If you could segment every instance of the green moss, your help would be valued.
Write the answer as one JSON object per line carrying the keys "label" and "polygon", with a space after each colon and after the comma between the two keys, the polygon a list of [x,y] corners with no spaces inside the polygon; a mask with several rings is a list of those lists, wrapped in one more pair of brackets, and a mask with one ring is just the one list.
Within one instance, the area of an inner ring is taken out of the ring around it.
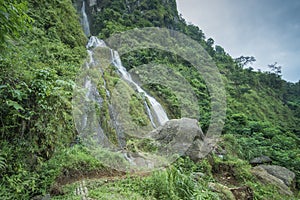
{"label": "green moss", "polygon": [[158,148],[158,147],[155,141],[151,139],[147,138],[143,138],[145,139],[138,140],[137,143],[137,148],[144,152],[154,153],[157,152]]}
{"label": "green moss", "polygon": [[144,103],[144,99],[139,95],[141,94],[133,94],[130,99],[129,106],[130,106],[129,110],[129,114],[130,114],[133,121],[135,123],[138,125],[143,126],[147,126],[149,123],[149,119],[147,115],[146,114],[146,109]]}

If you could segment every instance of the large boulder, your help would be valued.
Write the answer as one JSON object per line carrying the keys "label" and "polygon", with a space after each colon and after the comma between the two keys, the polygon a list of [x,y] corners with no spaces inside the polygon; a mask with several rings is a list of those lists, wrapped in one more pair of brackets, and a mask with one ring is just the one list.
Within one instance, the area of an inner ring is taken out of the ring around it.
{"label": "large boulder", "polygon": [[148,134],[148,138],[149,137],[153,139],[157,142],[158,151],[161,155],[168,156],[177,155],[181,156],[185,155],[190,157],[191,159],[196,160],[198,156],[200,150],[203,144],[204,136],[202,131],[198,124],[198,121],[194,119],[183,118],[181,119],[176,119],[170,120],[163,125],[154,130]]}
{"label": "large boulder", "polygon": [[267,171],[270,174],[278,178],[284,182],[288,187],[294,188],[295,186],[295,177],[296,177],[295,173],[284,167],[275,165],[260,165],[260,167]]}
{"label": "large boulder", "polygon": [[257,166],[251,169],[251,173],[259,179],[262,183],[267,184],[271,184],[275,186],[281,194],[286,195],[292,196],[293,194],[293,193],[290,189],[284,182],[284,181],[271,174],[261,166]]}
{"label": "large boulder", "polygon": [[255,166],[263,164],[271,164],[272,162],[271,158],[267,156],[263,155],[262,156],[254,158],[252,160],[251,159],[249,163],[253,166]]}

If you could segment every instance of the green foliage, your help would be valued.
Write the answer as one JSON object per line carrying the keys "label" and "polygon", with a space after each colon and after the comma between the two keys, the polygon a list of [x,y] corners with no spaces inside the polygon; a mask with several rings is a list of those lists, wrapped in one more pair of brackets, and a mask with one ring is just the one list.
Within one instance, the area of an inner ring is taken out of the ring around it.
{"label": "green foliage", "polygon": [[[3,44],[9,40],[9,39],[13,39],[25,33],[29,28],[32,21],[32,18],[26,13],[27,9],[27,5],[26,2],[21,2],[14,0],[1,0],[0,3],[0,22],[1,20],[0,27],[0,47],[3,48],[5,44]],[[2,53],[2,48],[1,51]]]}
{"label": "green foliage", "polygon": [[[255,126],[246,131],[248,131],[250,135],[238,135],[234,137],[233,135],[226,135],[226,140],[230,145],[232,150],[235,154],[241,158],[249,161],[253,158],[258,157],[264,155],[269,156],[273,160],[273,164],[275,164],[286,167],[295,172],[296,176],[297,185],[299,188],[299,181],[300,161],[299,157],[300,153],[299,146],[299,138],[293,134],[289,133],[287,135],[283,134],[280,130],[271,128],[266,125],[264,129],[256,123]],[[251,132],[255,130],[259,132]]]}
{"label": "green foliage", "polygon": [[[180,158],[171,166],[165,170],[155,171],[145,177],[135,177],[130,174],[126,177],[115,177],[113,181],[105,179],[91,180],[86,180],[84,185],[88,190],[88,197],[98,199],[118,199],[122,198],[127,199],[210,199],[221,199],[232,195],[229,190],[219,191],[220,193],[213,192],[208,188],[208,184],[223,180],[222,178],[229,176],[234,179],[233,185],[229,184],[228,187],[238,187],[244,185],[250,187],[253,191],[254,195],[254,199],[268,199],[272,193],[272,199],[293,199],[293,197],[283,196],[279,194],[275,186],[271,185],[264,185],[259,182],[251,175],[250,170],[251,166],[245,161],[238,158],[231,153],[234,151],[232,144],[237,144],[236,138],[230,135],[226,135],[223,142],[220,145],[228,151],[227,155],[222,158],[215,156],[211,156],[198,163],[193,162],[187,158]],[[64,195],[55,197],[52,199],[75,199],[79,197],[74,194],[75,189],[81,184],[77,182],[63,187]],[[204,173],[201,177],[197,177],[197,173]]]}
{"label": "green foliage", "polygon": [[[34,26],[21,40],[17,41],[15,46],[7,46],[6,51],[1,53],[0,66],[1,75],[0,80],[1,89],[0,90],[1,115],[3,127],[1,125],[1,138],[13,142],[25,138],[33,143],[35,150],[45,157],[49,157],[58,141],[70,141],[74,130],[72,126],[71,109],[70,101],[74,84],[72,80],[75,76],[79,65],[82,59],[85,55],[84,47],[80,46],[85,40],[79,25],[75,18],[69,22],[77,24],[78,37],[84,38],[79,40],[76,46],[72,49],[60,38],[62,40],[53,40],[47,35],[45,27],[38,27]],[[47,10],[47,5],[39,4],[41,10],[32,17],[32,13],[27,14],[33,18],[40,12]],[[66,12],[75,16],[75,11],[72,5],[65,8]],[[39,18],[35,20],[35,24],[47,24]],[[36,5],[29,2],[27,6],[31,9]],[[57,6],[60,10],[59,4],[52,4]],[[72,31],[76,31],[75,27]]]}
{"label": "green foliage", "polygon": [[5,169],[6,165],[6,161],[5,157],[1,154],[0,155],[0,170],[1,170]]}
{"label": "green foliage", "polygon": [[80,145],[76,145],[68,149],[64,149],[56,152],[49,161],[41,163],[41,165],[37,168],[37,172],[40,173],[40,178],[39,183],[41,187],[40,189],[46,191],[55,181],[59,177],[63,177],[66,179],[70,179],[75,176],[81,175],[84,176],[90,172],[104,170],[104,166],[99,160],[95,158],[87,148]]}
{"label": "green foliage", "polygon": [[29,162],[38,162],[38,157],[33,156],[24,154],[21,150],[24,149],[27,144],[23,141],[19,141],[19,146],[13,146],[7,143],[8,142],[1,141],[1,148],[0,150],[2,159],[1,160],[3,164],[0,173],[0,192],[1,198],[6,199],[21,199],[23,198],[28,199],[32,194],[38,190],[38,182],[39,174],[30,172],[30,168],[28,168]]}
{"label": "green foliage", "polygon": [[[94,156],[117,165],[125,165],[120,155],[95,149],[91,152],[79,146],[70,149],[58,150],[64,146],[68,146],[76,134],[71,113],[71,98],[76,74],[86,56],[85,44],[87,40],[82,31],[74,8],[69,0],[49,1],[40,1],[30,0],[26,3],[15,0],[0,1],[0,130],[0,178],[0,196],[4,199],[28,199],[37,194],[45,194],[58,176],[68,176],[75,172],[82,173],[103,169],[102,165]],[[100,5],[88,8],[92,21],[92,31],[94,35],[99,35],[103,38],[107,38],[112,34],[138,27],[159,26],[183,32],[203,46],[215,61],[226,84],[228,106],[226,124],[224,130],[226,144],[232,155],[247,160],[264,154],[270,156],[275,163],[289,168],[297,174],[297,184],[299,189],[300,165],[299,136],[300,110],[299,83],[288,83],[281,79],[278,66],[273,65],[272,72],[255,72],[251,68],[245,69],[231,58],[221,46],[213,46],[214,40],[210,38],[206,40],[204,34],[198,27],[186,23],[176,10],[176,1],[172,0],[159,1],[147,0],[117,0],[111,1],[103,0]],[[167,198],[178,199],[217,199],[219,196],[207,189],[207,182],[213,180],[213,171],[222,166],[233,169],[240,182],[249,185],[254,191],[256,199],[266,199],[271,195],[276,199],[281,199],[273,187],[259,184],[248,174],[249,165],[234,157],[228,157],[223,160],[215,159],[215,167],[207,159],[196,165],[190,162],[181,160],[166,171],[156,172],[151,176],[141,180],[130,179],[94,188],[90,196],[97,198],[103,196],[112,198],[109,194],[114,190],[116,199],[122,196],[140,199],[163,199]],[[201,128],[206,131],[210,122],[210,96],[201,75],[188,63],[182,59],[169,53],[151,49],[147,49],[122,55],[125,67],[132,69],[152,62],[167,66],[179,74],[191,85],[193,92],[197,95]],[[112,141],[116,142],[116,133],[110,123],[109,103],[121,104],[126,117],[133,119],[133,124],[123,121],[128,128],[124,133],[132,133],[139,124],[146,127],[149,123],[142,105],[143,99],[121,81],[112,68],[103,75],[110,93],[119,85],[118,97],[128,97],[129,102],[119,102],[106,98],[105,91],[99,87],[99,92],[104,100],[104,104],[98,111],[104,129]],[[180,94],[174,92],[174,88],[151,82],[144,87],[163,104],[171,117],[181,117],[180,104],[190,106],[189,100],[179,101]],[[136,141],[130,140],[127,145],[133,144],[134,151],[142,150],[148,152],[156,151],[155,145],[147,140]],[[200,171],[208,174],[207,179],[195,180],[192,173]],[[73,194],[69,194],[70,199],[76,199]],[[145,75],[146,82],[149,83],[149,77]],[[146,134],[150,129],[145,128]]]}
{"label": "green foliage", "polygon": [[[90,172],[95,172],[104,171],[105,169],[102,163],[93,156],[90,151],[80,145],[76,145],[71,148],[56,151],[50,160],[46,161],[36,155],[31,156],[21,153],[23,155],[14,155],[13,152],[16,151],[20,152],[20,149],[25,149],[21,146],[14,149],[7,144],[2,143],[2,147],[6,153],[6,160],[11,163],[14,163],[5,166],[4,171],[1,171],[0,176],[2,178],[0,182],[0,194],[3,199],[30,199],[33,195],[49,193],[51,187],[59,177],[63,177],[66,179],[70,179],[75,176],[88,174]],[[28,163],[25,162],[34,162],[35,164],[34,170],[27,167]],[[21,160],[25,160],[22,164]]]}
{"label": "green foliage", "polygon": [[101,10],[101,12],[96,12],[91,8],[88,9],[91,14],[92,28],[92,33],[97,36],[99,33],[102,38],[108,38],[111,34],[130,29],[137,27],[147,27],[152,26],[173,28],[177,26],[173,18],[178,18],[178,14],[176,8],[176,2],[173,0],[167,2],[168,6],[163,5],[158,1],[154,1],[146,0],[139,2],[130,0],[126,1],[122,0],[114,1],[113,2],[105,0],[96,6],[97,10]]}
{"label": "green foliage", "polygon": [[207,88],[201,75],[195,68],[178,56],[174,55],[170,53],[152,49],[143,49],[138,51],[133,51],[122,56],[123,65],[136,77],[137,77],[142,84],[142,87],[162,104],[166,111],[170,119],[183,117],[200,118],[201,127],[205,131],[209,125],[210,115],[210,99]]}
{"label": "green foliage", "polygon": [[151,152],[149,153],[157,152],[158,147],[157,146],[157,145],[154,140],[147,138],[139,140],[138,140],[136,145],[138,149],[144,152]]}
{"label": "green foliage", "polygon": [[179,159],[174,166],[170,167],[168,170],[155,172],[149,177],[144,180],[142,186],[141,190],[144,195],[150,195],[158,199],[211,199],[218,199],[218,195],[212,192],[207,189],[207,183],[201,180],[197,181],[194,177],[194,172],[198,171],[200,168],[188,159]]}
{"label": "green foliage", "polygon": [[[215,193],[207,189],[207,183],[203,180],[196,180],[193,173],[198,170],[198,166],[188,159],[179,159],[176,164],[165,171],[157,171],[145,178],[133,177],[128,176],[127,178],[113,181],[112,182],[103,180],[89,181],[85,184],[89,191],[89,198],[104,199],[108,198],[113,199],[152,199],[150,200],[159,199],[219,199],[219,196]],[[64,187],[65,195],[62,197],[57,197],[53,199],[66,199],[68,196],[71,200],[77,198],[73,193],[74,189],[78,187],[78,183]]]}
{"label": "green foliage", "polygon": [[[231,134],[236,136],[238,140],[236,142],[237,148],[235,152],[242,158],[248,160],[254,157],[264,154],[271,156],[275,163],[285,166],[299,174],[298,161],[295,156],[298,155],[299,149],[299,122],[299,83],[293,84],[283,81],[278,73],[279,71],[273,65],[273,72],[255,72],[251,67],[243,68],[247,65],[255,61],[255,58],[248,56],[243,56],[236,60],[232,59],[221,46],[217,45],[213,48],[214,40],[210,38],[206,40],[202,31],[197,27],[191,24],[187,24],[182,17],[173,12],[169,12],[168,7],[164,10],[160,8],[160,3],[155,1],[146,5],[146,1],[142,1],[139,6],[133,2],[129,1],[129,7],[126,7],[123,1],[115,1],[113,5],[109,3],[103,6],[103,10],[107,9],[107,13],[93,13],[94,17],[98,17],[94,24],[98,26],[109,26],[108,13],[114,13],[113,24],[117,24],[113,30],[103,32],[100,28],[94,30],[102,36],[107,37],[115,31],[125,30],[123,26],[132,28],[150,26],[171,27],[184,33],[200,43],[212,57],[223,75],[223,79],[226,84],[228,106],[226,123],[223,132],[227,134]],[[187,80],[192,87],[199,100],[199,110],[201,127],[205,132],[210,122],[210,99],[205,84],[201,78],[201,74],[197,73],[189,64],[169,53],[151,49],[143,50],[129,53],[121,56],[124,65],[128,70],[139,71],[139,67],[152,62],[164,64],[178,72]],[[171,118],[181,117],[178,95],[173,93],[173,88],[163,86],[152,81],[147,74],[139,74],[141,79],[148,84],[142,86],[150,93],[157,98],[166,109]],[[178,18],[171,23],[167,24],[161,18],[164,14],[169,15],[175,14]],[[139,11],[146,11],[143,17]],[[154,7],[157,11],[153,11]]]}
{"label": "green foliage", "polygon": [[133,122],[141,126],[147,126],[149,123],[148,117],[144,114],[148,111],[145,110],[144,101],[145,101],[144,98],[143,94],[133,94],[130,99],[129,106],[129,114],[131,115]]}
{"label": "green foliage", "polygon": [[298,197],[284,196],[279,193],[278,194],[278,189],[273,185],[267,185],[257,182],[250,182],[250,181],[246,183],[248,184],[247,185],[255,190],[253,190],[254,194],[254,199],[261,200],[269,199],[271,197],[275,200],[280,200],[284,198],[285,199],[289,200],[293,200],[298,199]]}
{"label": "green foliage", "polygon": [[[57,148],[64,146],[72,141],[75,134],[71,112],[71,101],[74,85],[73,81],[86,53],[84,46],[86,39],[81,29],[75,10],[69,0],[49,3],[32,1],[20,3],[16,1],[0,1],[0,16],[1,20],[0,29],[1,34],[0,43],[1,48],[0,57],[0,107],[1,125],[0,129],[1,151],[1,167],[1,199],[28,199],[34,195],[46,190],[41,184],[42,174],[35,172],[43,162],[50,158]],[[51,18],[44,17],[48,13]],[[49,12],[56,13],[50,16]]]}
{"label": "green foliage", "polygon": [[272,198],[277,200],[286,199],[296,199],[292,196],[285,196],[279,193],[275,185],[270,184],[268,185],[264,184],[259,181],[252,175],[250,171],[251,167],[248,162],[239,158],[235,154],[238,148],[237,146],[238,140],[232,135],[225,135],[223,141],[220,145],[228,151],[226,155],[222,158],[215,156],[211,157],[209,162],[211,163],[213,176],[219,181],[227,182],[223,177],[228,177],[235,180],[225,184],[234,187],[244,185],[250,187],[254,195],[254,199],[261,200]]}

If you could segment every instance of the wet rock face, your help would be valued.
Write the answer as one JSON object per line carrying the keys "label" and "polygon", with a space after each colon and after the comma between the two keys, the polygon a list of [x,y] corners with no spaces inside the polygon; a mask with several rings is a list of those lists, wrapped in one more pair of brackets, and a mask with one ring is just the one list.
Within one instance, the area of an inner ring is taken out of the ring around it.
{"label": "wet rock face", "polygon": [[196,160],[197,154],[198,154],[203,143],[204,135],[201,129],[198,124],[198,121],[194,119],[183,118],[181,119],[175,119],[167,121],[165,124],[159,127],[148,134],[148,138],[149,137],[155,140],[158,144],[158,152],[162,152],[160,153],[166,155],[176,154],[182,156],[189,156],[192,160]]}

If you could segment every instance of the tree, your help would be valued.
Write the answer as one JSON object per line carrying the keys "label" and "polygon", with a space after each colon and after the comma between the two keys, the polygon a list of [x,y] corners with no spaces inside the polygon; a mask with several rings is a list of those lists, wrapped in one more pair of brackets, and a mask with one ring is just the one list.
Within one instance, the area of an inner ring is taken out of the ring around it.
{"label": "tree", "polygon": [[273,73],[279,76],[280,76],[280,75],[282,71],[281,72],[282,66],[276,64],[278,63],[276,62],[273,64],[269,64],[268,66],[270,69],[272,74]]}
{"label": "tree", "polygon": [[251,56],[241,56],[239,57],[235,59],[234,59],[236,63],[243,68],[245,66],[249,64],[251,64],[256,61],[255,57]]}
{"label": "tree", "polygon": [[207,51],[210,56],[214,57],[215,52],[213,47],[214,43],[214,40],[211,38],[209,38],[208,40],[207,38],[205,50]]}
{"label": "tree", "polygon": [[226,53],[224,49],[225,48],[220,47],[222,46],[216,45],[215,48],[216,54],[223,55],[227,54]]}
{"label": "tree", "polygon": [[214,40],[211,38],[207,39],[207,42],[206,42],[208,46],[212,47],[214,44]]}

